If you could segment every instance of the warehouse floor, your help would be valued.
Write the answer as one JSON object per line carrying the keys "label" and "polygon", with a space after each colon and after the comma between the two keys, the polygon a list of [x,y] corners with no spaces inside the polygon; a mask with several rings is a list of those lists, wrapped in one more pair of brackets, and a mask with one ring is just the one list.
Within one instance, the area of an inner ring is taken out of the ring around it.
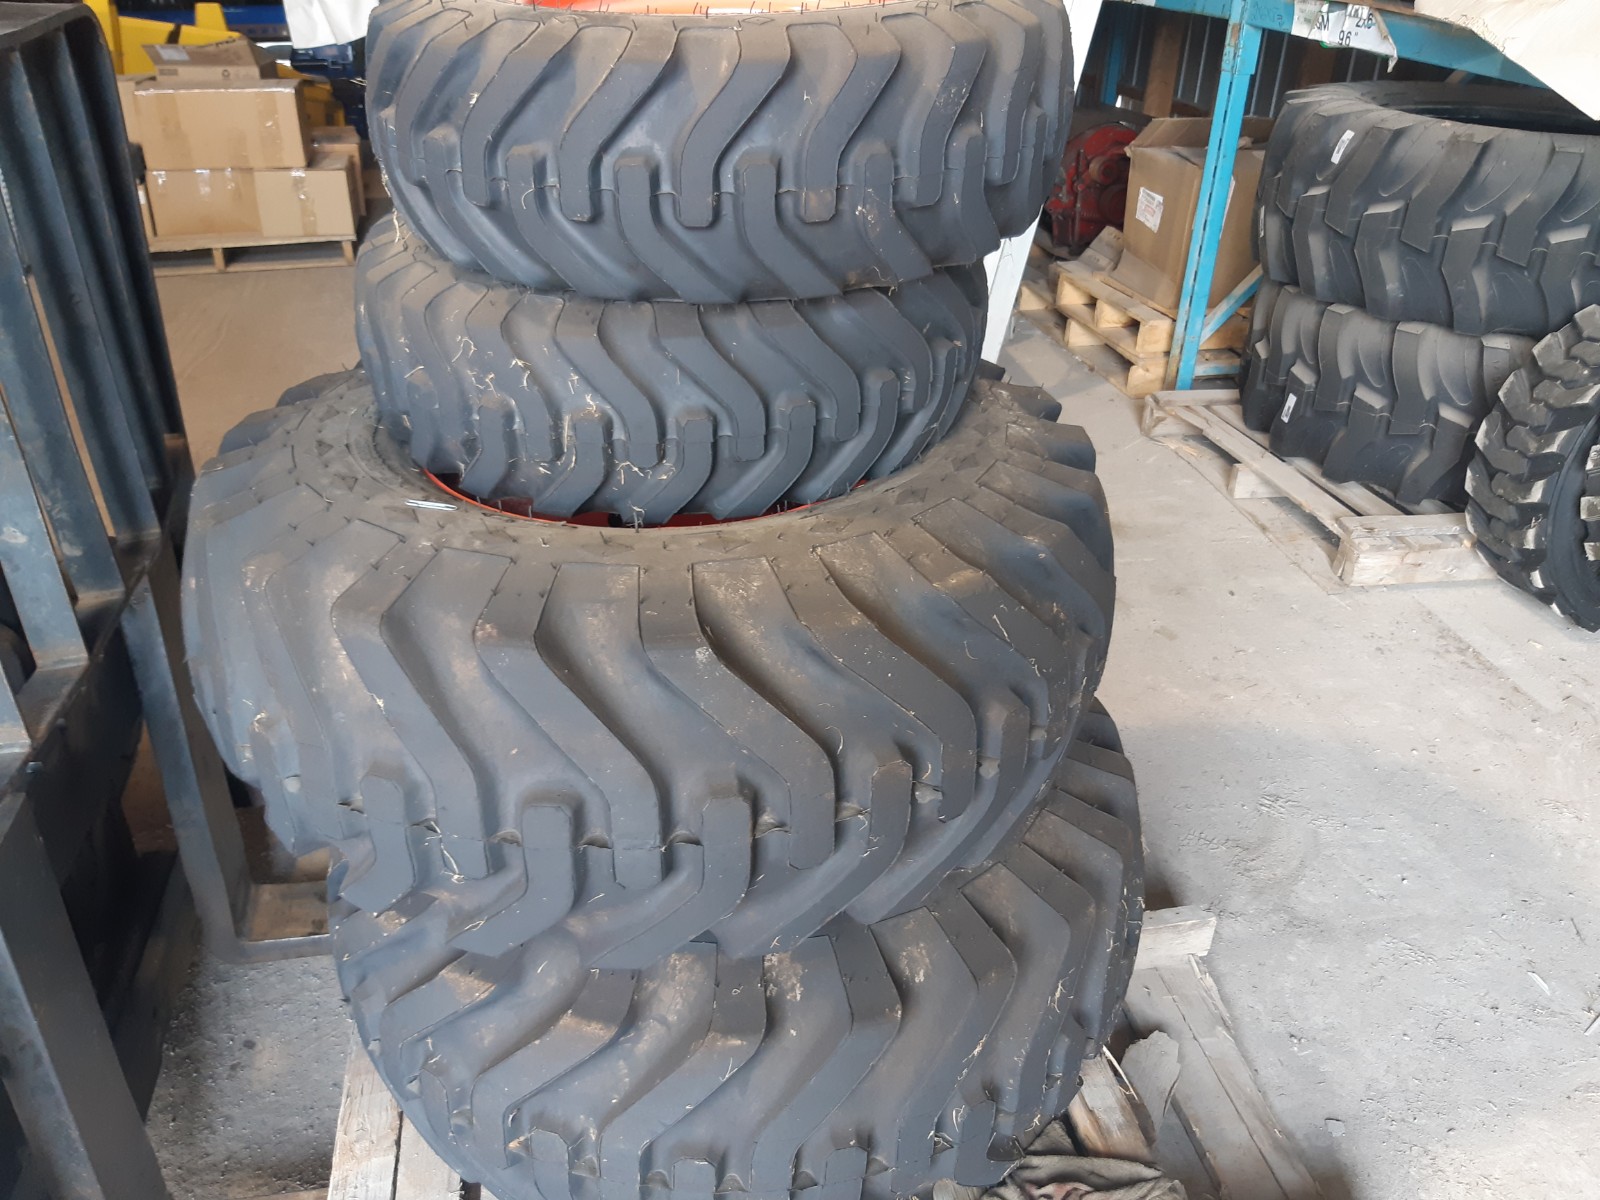
{"label": "warehouse floor", "polygon": [[[1582,634],[1507,587],[1491,583],[1358,591],[1324,588],[1175,452],[1139,436],[1132,404],[1022,320],[1006,358],[1014,379],[1049,387],[1094,437],[1117,531],[1120,588],[1116,635],[1101,696],[1120,722],[1140,781],[1155,903],[1202,904],[1221,917],[1211,966],[1263,1088],[1330,1198],[1600,1197],[1600,636]],[[239,969],[201,960],[184,999],[150,1121],[178,1200],[236,1200],[315,1186],[325,1179],[348,1030],[330,966],[321,959]],[[196,458],[207,456],[229,424],[305,377],[354,364],[350,271],[330,269],[164,279],[160,287]]]}

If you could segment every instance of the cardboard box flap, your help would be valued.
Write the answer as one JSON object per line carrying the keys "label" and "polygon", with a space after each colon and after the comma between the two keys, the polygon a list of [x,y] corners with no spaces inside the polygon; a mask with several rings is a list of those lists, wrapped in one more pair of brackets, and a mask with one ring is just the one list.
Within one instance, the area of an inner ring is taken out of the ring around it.
{"label": "cardboard box flap", "polygon": [[[1129,145],[1128,150],[1170,148],[1198,148],[1203,151],[1210,137],[1211,119],[1207,117],[1192,118],[1162,118],[1150,122]],[[1270,118],[1246,117],[1241,126],[1241,144],[1250,146],[1263,145],[1270,136],[1274,123]]]}

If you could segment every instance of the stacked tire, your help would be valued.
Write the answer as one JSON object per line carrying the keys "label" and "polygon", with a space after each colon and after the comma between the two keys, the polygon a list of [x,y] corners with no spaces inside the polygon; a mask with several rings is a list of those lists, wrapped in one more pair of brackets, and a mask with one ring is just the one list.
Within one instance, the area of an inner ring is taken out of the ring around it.
{"label": "stacked tire", "polygon": [[1312,88],[1289,96],[1271,138],[1258,195],[1256,239],[1266,281],[1255,312],[1243,398],[1248,421],[1266,431],[1280,454],[1313,458],[1332,480],[1374,483],[1407,504],[1439,499],[1460,508],[1474,436],[1512,374],[1532,362],[1533,343],[1600,298],[1600,225],[1594,210],[1600,195],[1600,128],[1548,92],[1499,86],[1375,83]]}
{"label": "stacked tire", "polygon": [[370,1054],[411,1120],[446,1161],[502,1199],[906,1196],[942,1179],[989,1185],[1066,1103],[1125,990],[1140,926],[1142,862],[1133,780],[1113,723],[1093,699],[1109,639],[1114,590],[1110,528],[1089,442],[1045,396],[978,362],[984,253],[1037,218],[1066,134],[1071,82],[1065,16],[1052,0],[929,0],[726,15],[530,7],[473,0],[386,0],[372,16],[369,112],[398,213],[369,233],[357,267],[362,370],[312,381],[233,430],[196,485],[186,557],[186,635],[198,700],[228,766],[262,794],[271,828],[297,852],[331,846],[330,913],[338,972]]}

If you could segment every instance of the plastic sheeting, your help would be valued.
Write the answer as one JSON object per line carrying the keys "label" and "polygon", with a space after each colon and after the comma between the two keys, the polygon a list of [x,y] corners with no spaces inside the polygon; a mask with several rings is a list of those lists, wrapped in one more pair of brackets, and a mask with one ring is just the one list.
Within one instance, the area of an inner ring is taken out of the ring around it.
{"label": "plastic sheeting", "polygon": [[1600,81],[1596,71],[1596,47],[1600,45],[1600,4],[1594,0],[1415,0],[1416,12],[1467,28],[1590,116],[1600,120]]}

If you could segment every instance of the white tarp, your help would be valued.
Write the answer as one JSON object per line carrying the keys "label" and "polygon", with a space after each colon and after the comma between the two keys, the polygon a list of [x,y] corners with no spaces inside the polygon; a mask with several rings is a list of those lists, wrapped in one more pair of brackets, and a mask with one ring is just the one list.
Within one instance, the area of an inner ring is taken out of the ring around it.
{"label": "white tarp", "polygon": [[1600,48],[1600,3],[1595,0],[1415,0],[1416,12],[1470,29],[1532,75],[1592,117],[1600,120],[1600,73],[1595,69]]}

